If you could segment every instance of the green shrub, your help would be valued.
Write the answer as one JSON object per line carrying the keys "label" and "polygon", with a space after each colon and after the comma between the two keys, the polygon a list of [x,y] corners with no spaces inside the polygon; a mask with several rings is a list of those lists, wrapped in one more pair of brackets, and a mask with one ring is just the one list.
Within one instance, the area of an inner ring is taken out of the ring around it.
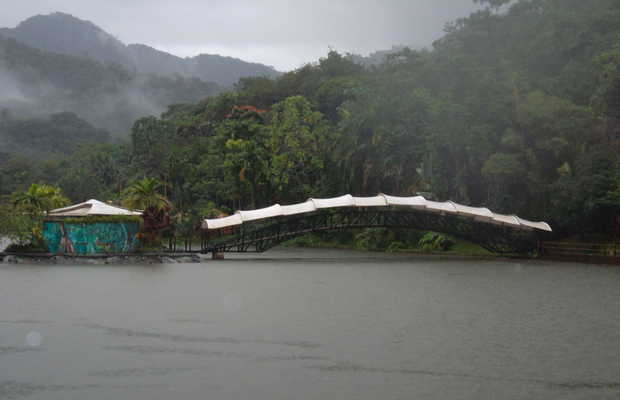
{"label": "green shrub", "polygon": [[394,241],[390,243],[386,250],[386,252],[396,252],[404,250],[408,249],[407,248],[406,244],[400,241]]}
{"label": "green shrub", "polygon": [[428,232],[419,240],[418,245],[422,250],[435,251],[444,251],[448,250],[452,245],[453,247],[454,242],[446,236],[435,232]]}
{"label": "green shrub", "polygon": [[355,236],[355,246],[359,249],[373,251],[385,251],[394,239],[394,235],[393,231],[383,228],[368,228]]}
{"label": "green shrub", "polygon": [[301,236],[297,237],[285,242],[285,246],[290,247],[307,247],[311,248],[314,247],[318,247],[322,244],[322,240],[317,235],[311,234]]}
{"label": "green shrub", "polygon": [[24,245],[16,244],[12,244],[7,247],[4,251],[7,253],[46,253],[47,251],[42,244],[37,244],[29,243]]}
{"label": "green shrub", "polygon": [[10,241],[20,247],[25,247],[33,245],[36,247],[42,242],[42,232],[41,228],[42,224],[40,216],[33,213],[28,213],[16,208],[6,205],[0,207],[0,236],[4,236],[10,239]]}

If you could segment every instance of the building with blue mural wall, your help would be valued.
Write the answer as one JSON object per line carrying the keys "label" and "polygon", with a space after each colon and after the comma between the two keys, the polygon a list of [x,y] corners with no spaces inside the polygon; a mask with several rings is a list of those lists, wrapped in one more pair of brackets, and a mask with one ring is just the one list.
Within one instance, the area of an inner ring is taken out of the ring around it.
{"label": "building with blue mural wall", "polygon": [[82,255],[103,254],[119,254],[135,252],[139,246],[139,235],[141,224],[140,212],[132,211],[100,202],[96,200],[91,200],[87,202],[51,211],[43,224],[43,236],[48,252],[55,254],[78,254]]}

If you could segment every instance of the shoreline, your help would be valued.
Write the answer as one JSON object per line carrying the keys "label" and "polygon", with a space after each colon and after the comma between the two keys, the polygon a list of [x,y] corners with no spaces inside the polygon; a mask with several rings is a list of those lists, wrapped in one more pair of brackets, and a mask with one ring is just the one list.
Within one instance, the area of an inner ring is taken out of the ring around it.
{"label": "shoreline", "polygon": [[[0,252],[0,264],[38,264],[61,265],[90,265],[131,264],[164,264],[187,263],[200,263],[214,260],[210,255],[193,252],[179,253],[153,252],[149,253],[123,254],[94,254],[88,255],[72,254],[28,253]],[[359,251],[363,253],[374,254],[390,254],[402,256],[471,260],[496,260],[500,261],[523,260],[553,261],[567,263],[576,263],[592,265],[601,265],[609,267],[620,266],[620,257],[612,257],[585,255],[565,257],[561,256],[544,255],[535,257],[514,255],[484,254],[474,254],[450,252],[417,251],[379,252],[349,248],[321,246],[315,247],[301,246],[298,248]]]}
{"label": "shoreline", "polygon": [[195,253],[178,253],[174,254],[166,253],[115,254],[95,254],[91,255],[65,254],[61,255],[46,253],[14,253],[0,252],[0,263],[15,264],[39,264],[82,265],[133,264],[163,264],[186,263],[200,263],[206,260]]}

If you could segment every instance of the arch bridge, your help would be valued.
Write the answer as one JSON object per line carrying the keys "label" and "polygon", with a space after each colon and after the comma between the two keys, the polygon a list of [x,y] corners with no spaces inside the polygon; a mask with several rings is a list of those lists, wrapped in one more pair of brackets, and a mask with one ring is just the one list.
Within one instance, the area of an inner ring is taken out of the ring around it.
{"label": "arch bridge", "polygon": [[238,211],[233,215],[215,219],[206,219],[202,222],[203,234],[201,249],[202,253],[249,252],[263,252],[281,243],[309,233],[375,227],[432,231],[443,233],[478,244],[489,251],[500,254],[527,254],[535,250],[541,235],[552,230],[546,222],[532,222],[513,215],[496,214],[484,207],[471,207],[452,202],[438,202],[427,200],[423,196],[399,197],[381,194],[374,197],[354,197],[349,195],[328,199],[310,199],[306,202],[287,206],[276,205],[258,210]]}

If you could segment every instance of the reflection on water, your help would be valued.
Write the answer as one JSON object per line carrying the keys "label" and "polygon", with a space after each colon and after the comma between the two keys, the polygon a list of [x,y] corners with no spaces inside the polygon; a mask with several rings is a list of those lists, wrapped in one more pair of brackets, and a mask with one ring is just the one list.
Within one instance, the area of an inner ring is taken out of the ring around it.
{"label": "reflection on water", "polygon": [[278,250],[264,254],[244,256],[200,264],[152,266],[38,266],[0,264],[0,399],[130,398],[135,399],[206,398],[231,399],[326,399],[498,399],[620,399],[620,331],[620,270],[573,264],[445,259],[335,251]]}

